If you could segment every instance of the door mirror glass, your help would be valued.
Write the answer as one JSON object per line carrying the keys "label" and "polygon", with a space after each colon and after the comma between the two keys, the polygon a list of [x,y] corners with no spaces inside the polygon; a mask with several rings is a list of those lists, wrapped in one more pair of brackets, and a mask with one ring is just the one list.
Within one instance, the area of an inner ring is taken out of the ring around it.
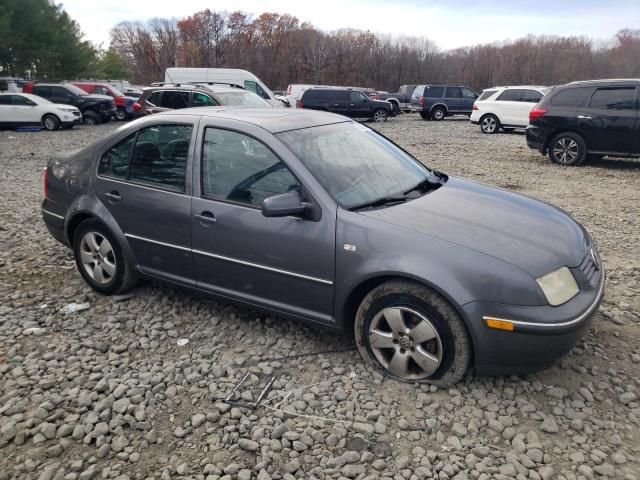
{"label": "door mirror glass", "polygon": [[294,191],[266,198],[262,203],[262,214],[266,217],[280,217],[294,215],[300,215],[305,212],[306,207],[305,203],[303,203],[298,192]]}

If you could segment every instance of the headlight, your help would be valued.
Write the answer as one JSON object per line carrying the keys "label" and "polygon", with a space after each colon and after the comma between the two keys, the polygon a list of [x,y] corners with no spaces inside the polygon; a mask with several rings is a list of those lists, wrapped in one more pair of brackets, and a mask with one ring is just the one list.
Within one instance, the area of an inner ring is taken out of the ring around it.
{"label": "headlight", "polygon": [[566,266],[540,277],[536,280],[543,292],[549,304],[553,306],[557,306],[563,304],[571,299],[579,293],[579,288],[570,270]]}

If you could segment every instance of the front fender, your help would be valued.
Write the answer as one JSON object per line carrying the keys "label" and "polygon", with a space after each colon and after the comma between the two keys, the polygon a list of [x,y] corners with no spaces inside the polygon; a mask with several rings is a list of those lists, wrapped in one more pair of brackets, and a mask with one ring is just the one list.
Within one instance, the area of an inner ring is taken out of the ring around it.
{"label": "front fender", "polygon": [[387,224],[356,213],[339,209],[336,237],[336,291],[334,308],[336,324],[347,327],[353,319],[345,318],[349,303],[353,300],[352,293],[359,290],[361,286],[377,278],[401,277],[419,282],[442,294],[463,316],[462,308],[465,304],[479,300],[500,303],[526,305],[546,305],[533,277],[518,267],[480,252],[430,236]]}

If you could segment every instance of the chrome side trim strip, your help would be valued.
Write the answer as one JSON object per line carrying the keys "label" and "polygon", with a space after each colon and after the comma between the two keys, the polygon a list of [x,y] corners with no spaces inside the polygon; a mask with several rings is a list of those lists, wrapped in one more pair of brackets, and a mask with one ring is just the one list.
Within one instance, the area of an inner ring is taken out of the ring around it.
{"label": "chrome side trim strip", "polygon": [[125,237],[134,239],[150,243],[167,247],[177,249],[183,251],[191,252],[190,248],[158,241],[126,233],[125,232]]}
{"label": "chrome side trim strip", "polygon": [[59,219],[64,220],[65,218],[65,217],[54,213],[50,211],[46,210],[42,208],[41,211],[46,214]]}
{"label": "chrome side trim strip", "polygon": [[597,295],[594,301],[585,312],[575,319],[560,323],[539,323],[535,322],[519,321],[488,316],[483,316],[484,321],[491,319],[507,322],[525,327],[538,327],[550,329],[568,327],[578,324],[585,320],[592,315],[598,306],[604,294],[605,276],[604,267],[601,270],[601,284]]}
{"label": "chrome side trim strip", "polygon": [[263,265],[249,262],[229,257],[227,257],[197,250],[192,250],[193,253],[221,260],[235,263],[260,269],[273,272],[308,280],[328,285],[333,285],[332,281],[293,272]]}
{"label": "chrome side trim strip", "polygon": [[125,233],[125,237],[134,239],[167,247],[189,252],[196,254],[234,263],[252,267],[281,274],[303,279],[327,285],[333,285],[333,281],[310,276],[276,268],[241,260],[235,258],[218,255],[173,244],[162,242],[131,234]]}

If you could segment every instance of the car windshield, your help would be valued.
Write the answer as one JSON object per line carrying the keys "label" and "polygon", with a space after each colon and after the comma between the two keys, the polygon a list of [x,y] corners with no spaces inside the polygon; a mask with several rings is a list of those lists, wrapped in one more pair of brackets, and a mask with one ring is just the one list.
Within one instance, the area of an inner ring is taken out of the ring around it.
{"label": "car windshield", "polygon": [[221,105],[232,106],[239,106],[253,108],[268,108],[272,106],[267,102],[253,93],[246,91],[240,91],[236,92],[215,93],[214,97]]}
{"label": "car windshield", "polygon": [[434,175],[431,171],[384,137],[366,126],[352,122],[301,129],[281,133],[276,136],[302,161],[321,184],[343,208],[347,209],[385,198],[401,196],[407,191]]}
{"label": "car windshield", "polygon": [[88,95],[88,93],[78,87],[74,85],[69,84],[65,84],[65,88],[70,91],[76,95],[80,96],[84,96]]}

